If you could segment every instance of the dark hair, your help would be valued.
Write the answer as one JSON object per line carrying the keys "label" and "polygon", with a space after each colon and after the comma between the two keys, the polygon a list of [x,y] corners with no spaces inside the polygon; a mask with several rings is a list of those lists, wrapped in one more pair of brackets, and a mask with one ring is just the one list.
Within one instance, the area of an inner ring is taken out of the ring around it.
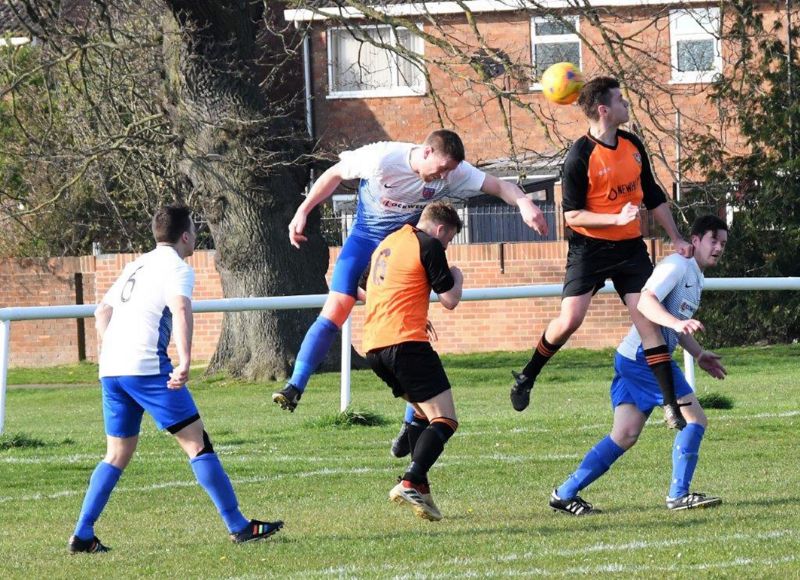
{"label": "dark hair", "polygon": [[431,203],[425,207],[419,221],[427,221],[455,228],[458,234],[461,230],[463,225],[461,219],[453,205],[448,202],[442,201],[437,201]]}
{"label": "dark hair", "polygon": [[728,231],[728,226],[722,219],[715,215],[705,215],[697,218],[694,222],[691,228],[691,236],[697,236],[701,238],[709,231],[713,232],[714,237],[720,229],[721,230]]}
{"label": "dark hair", "polygon": [[159,207],[153,217],[151,225],[153,235],[157,243],[169,243],[173,244],[177,243],[183,233],[191,231],[192,224],[191,215],[191,211],[188,207],[177,204],[173,204]]}
{"label": "dark hair", "polygon": [[582,88],[579,94],[577,102],[586,116],[590,119],[595,121],[599,119],[599,114],[597,108],[600,105],[610,106],[611,99],[610,90],[620,88],[620,82],[611,77],[597,77],[586,83]]}
{"label": "dark hair", "polygon": [[452,159],[460,163],[465,160],[465,149],[462,140],[455,132],[444,129],[431,132],[425,140],[424,144],[429,145],[434,151]]}

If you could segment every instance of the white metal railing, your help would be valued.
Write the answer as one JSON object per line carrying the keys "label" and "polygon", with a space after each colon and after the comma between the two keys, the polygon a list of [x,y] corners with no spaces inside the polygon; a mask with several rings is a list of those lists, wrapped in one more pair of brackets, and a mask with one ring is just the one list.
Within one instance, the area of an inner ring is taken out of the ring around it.
{"label": "white metal railing", "polygon": [[[93,317],[96,305],[62,305],[64,306],[16,307],[0,308],[0,435],[4,427],[7,375],[9,365],[10,325],[11,321]],[[236,298],[193,301],[193,311],[197,313],[260,310],[281,310],[301,308],[321,308],[325,301],[326,294],[277,297]],[[548,284],[506,287],[465,289],[461,301],[496,300],[561,296],[562,284]],[[800,290],[800,277],[781,278],[706,278],[703,290],[720,291],[791,290]],[[350,404],[350,348],[352,337],[351,322],[349,317],[342,329],[342,361],[340,410],[344,410]],[[693,358],[686,352],[684,356],[687,382],[694,387],[695,382]],[[600,293],[614,293],[612,282],[607,282]],[[437,295],[431,294],[431,301],[438,301]]]}

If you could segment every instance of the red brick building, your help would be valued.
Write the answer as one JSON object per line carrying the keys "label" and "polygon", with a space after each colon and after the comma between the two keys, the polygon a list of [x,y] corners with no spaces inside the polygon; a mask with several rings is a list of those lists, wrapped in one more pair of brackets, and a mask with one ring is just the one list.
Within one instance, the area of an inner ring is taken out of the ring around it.
{"label": "red brick building", "polygon": [[[558,167],[537,168],[542,162],[557,160],[571,141],[587,130],[585,121],[578,107],[552,105],[543,98],[537,78],[548,65],[565,59],[579,65],[588,78],[608,73],[623,78],[631,102],[632,128],[641,134],[651,154],[655,172],[665,190],[671,192],[679,177],[678,160],[689,153],[681,137],[691,131],[716,130],[720,124],[717,110],[707,104],[705,93],[708,83],[734,59],[733,47],[722,39],[726,23],[719,3],[688,1],[595,0],[579,13],[573,4],[560,0],[546,0],[537,3],[482,0],[462,3],[472,11],[467,18],[463,6],[455,2],[383,2],[384,23],[378,24],[355,11],[336,8],[286,10],[286,19],[310,30],[306,47],[309,123],[323,150],[334,152],[380,140],[421,141],[428,132],[443,125],[459,132],[466,143],[468,160],[475,163],[516,156],[534,164],[525,172],[553,175]],[[366,40],[366,36],[384,46],[399,47],[420,56],[409,61]],[[763,2],[768,17],[781,16],[781,5]],[[481,70],[490,79],[480,83]],[[728,141],[735,145],[734,133]]]}

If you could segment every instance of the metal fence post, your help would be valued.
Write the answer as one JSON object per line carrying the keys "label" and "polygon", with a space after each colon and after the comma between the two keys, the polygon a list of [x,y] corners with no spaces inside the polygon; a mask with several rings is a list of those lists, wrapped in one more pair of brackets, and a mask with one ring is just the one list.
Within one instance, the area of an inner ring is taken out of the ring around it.
{"label": "metal fence post", "polygon": [[7,384],[7,375],[9,366],[10,332],[10,320],[2,320],[0,323],[0,434],[2,434],[4,429],[5,408]]}
{"label": "metal fence post", "polygon": [[695,377],[694,358],[688,351],[684,350],[684,371],[685,377],[688,383],[695,390]]}
{"label": "metal fence post", "polygon": [[344,412],[350,404],[351,398],[351,370],[352,326],[352,317],[349,315],[342,327],[341,340],[341,382],[340,405],[340,412]]}

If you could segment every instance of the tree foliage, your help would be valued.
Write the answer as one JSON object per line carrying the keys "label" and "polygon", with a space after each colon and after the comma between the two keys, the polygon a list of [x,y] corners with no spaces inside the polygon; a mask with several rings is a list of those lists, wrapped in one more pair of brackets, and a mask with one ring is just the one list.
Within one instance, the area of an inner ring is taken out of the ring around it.
{"label": "tree foliage", "polygon": [[177,137],[165,117],[158,96],[163,77],[159,15],[161,8],[153,1],[136,2],[123,0],[110,4],[78,4],[72,11],[53,1],[15,3],[21,20],[38,43],[0,52],[2,63],[0,67],[0,114],[8,137],[0,163],[0,219],[4,224],[3,253],[7,255],[77,255],[90,253],[94,242],[111,251],[140,251],[151,244],[146,218],[159,203],[184,194],[170,147]]}
{"label": "tree foliage", "polygon": [[[732,216],[730,239],[722,264],[712,276],[774,277],[800,276],[800,134],[800,104],[800,63],[795,42],[789,43],[792,33],[780,22],[765,23],[754,2],[740,0],[727,5],[731,39],[736,39],[736,61],[714,84],[709,96],[710,104],[722,111],[729,127],[737,132],[740,142],[735,149],[717,134],[709,133],[694,136],[697,154],[688,160],[686,168],[706,175],[705,185],[695,190],[692,198],[699,208],[728,209]],[[760,341],[785,342],[800,338],[800,295],[788,292],[743,292],[710,295],[704,298],[704,315],[715,344],[749,344]],[[794,25],[799,22],[795,12]]]}

